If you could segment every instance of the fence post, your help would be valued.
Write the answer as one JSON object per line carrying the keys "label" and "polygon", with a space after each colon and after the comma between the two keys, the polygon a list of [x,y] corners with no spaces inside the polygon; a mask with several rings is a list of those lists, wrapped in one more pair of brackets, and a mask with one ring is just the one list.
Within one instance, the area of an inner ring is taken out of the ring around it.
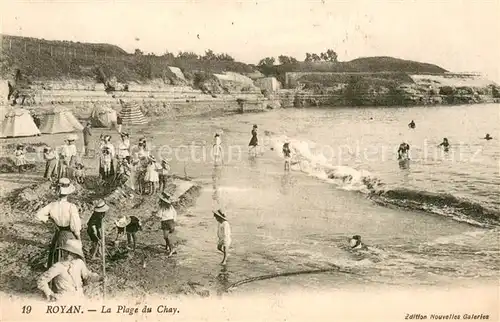
{"label": "fence post", "polygon": [[50,56],[53,56],[53,48],[54,47],[50,46]]}
{"label": "fence post", "polygon": [[63,55],[65,58],[66,54],[66,47],[63,47]]}
{"label": "fence post", "polygon": [[9,39],[9,50],[12,50],[12,41],[13,40]]}
{"label": "fence post", "polygon": [[28,51],[27,50],[27,44],[28,43],[24,42],[24,52]]}
{"label": "fence post", "polygon": [[40,56],[41,52],[41,45],[39,42],[38,47],[38,53]]}

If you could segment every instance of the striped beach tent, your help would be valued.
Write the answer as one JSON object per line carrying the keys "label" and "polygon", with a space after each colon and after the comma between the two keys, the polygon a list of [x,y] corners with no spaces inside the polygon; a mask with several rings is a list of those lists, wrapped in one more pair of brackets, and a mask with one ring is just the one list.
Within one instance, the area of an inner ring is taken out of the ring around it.
{"label": "striped beach tent", "polygon": [[125,124],[130,125],[138,125],[147,124],[148,122],[141,110],[139,104],[136,102],[126,102],[128,103],[121,102],[122,104],[122,109],[120,113],[120,117],[122,120],[122,122],[125,126]]}

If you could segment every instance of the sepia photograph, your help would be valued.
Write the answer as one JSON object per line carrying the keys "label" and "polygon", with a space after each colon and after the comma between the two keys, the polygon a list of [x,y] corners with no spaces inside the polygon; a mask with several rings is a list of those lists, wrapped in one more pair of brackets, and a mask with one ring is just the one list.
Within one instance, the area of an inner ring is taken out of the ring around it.
{"label": "sepia photograph", "polygon": [[323,0],[35,1],[3,0],[0,4],[0,321],[377,321],[432,320],[499,321],[500,271],[500,0],[415,1]]}

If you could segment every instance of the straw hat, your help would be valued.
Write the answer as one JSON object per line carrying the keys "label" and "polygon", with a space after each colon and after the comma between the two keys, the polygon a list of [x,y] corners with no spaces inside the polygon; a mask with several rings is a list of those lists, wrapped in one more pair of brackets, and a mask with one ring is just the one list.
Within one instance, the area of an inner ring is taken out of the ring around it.
{"label": "straw hat", "polygon": [[70,239],[66,241],[66,243],[59,247],[59,249],[67,251],[78,256],[83,259],[84,257],[81,241],[76,239]]}
{"label": "straw hat", "polygon": [[106,205],[105,201],[101,199],[102,200],[99,200],[94,209],[95,212],[105,212],[109,210],[109,206],[107,205]]}
{"label": "straw hat", "polygon": [[164,191],[160,194],[159,199],[167,203],[171,203],[173,202],[171,194],[168,193]]}
{"label": "straw hat", "polygon": [[123,216],[117,221],[115,221],[115,225],[119,228],[123,228],[127,226],[131,222],[131,218],[127,216]]}
{"label": "straw hat", "polygon": [[78,138],[75,134],[71,134],[66,137],[66,141],[76,141]]}
{"label": "straw hat", "polygon": [[67,178],[61,178],[59,181],[59,193],[62,195],[68,195],[74,192],[75,190],[75,188],[73,184],[71,184],[70,180]]}
{"label": "straw hat", "polygon": [[219,211],[218,209],[216,213],[215,210],[213,213],[215,217],[218,217],[224,219],[222,220],[227,220],[226,216],[219,208]]}

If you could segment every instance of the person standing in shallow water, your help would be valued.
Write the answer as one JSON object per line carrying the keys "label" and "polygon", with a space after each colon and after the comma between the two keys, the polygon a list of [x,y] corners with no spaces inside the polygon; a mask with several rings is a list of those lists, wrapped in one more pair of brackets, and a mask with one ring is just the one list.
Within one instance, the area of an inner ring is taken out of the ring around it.
{"label": "person standing in shallow water", "polygon": [[[170,237],[175,231],[175,224],[177,217],[177,213],[175,209],[172,204],[173,200],[172,196],[166,192],[161,192],[159,199],[159,210],[153,212],[153,216],[160,219],[161,228],[165,242],[165,248],[167,252],[167,256],[170,256],[176,253],[172,242]],[[144,222],[146,223],[152,219],[152,217]]]}
{"label": "person standing in shallow water", "polygon": [[438,145],[438,147],[443,147],[445,152],[448,152],[449,150],[450,144],[447,138],[443,138],[443,142]]}
{"label": "person standing in shallow water", "polygon": [[253,125],[253,128],[251,132],[252,136],[252,137],[249,143],[249,151],[251,155],[255,156],[257,155],[258,137],[257,138],[258,131],[258,127],[257,125]]}
{"label": "person standing in shallow water", "polygon": [[285,161],[284,165],[284,169],[285,171],[289,171],[290,169],[291,151],[289,144],[291,144],[287,141],[286,141],[283,146],[283,153]]}
{"label": "person standing in shallow water", "polygon": [[217,249],[223,253],[223,259],[220,265],[225,265],[227,262],[228,253],[231,242],[231,232],[230,225],[226,218],[226,215],[220,210],[216,211],[218,212],[213,212],[214,216],[218,223],[218,233],[217,231],[218,240]]}
{"label": "person standing in shallow water", "polygon": [[61,178],[59,181],[58,194],[59,196],[57,201],[52,202],[38,211],[36,217],[43,222],[51,221],[56,224],[56,229],[50,245],[48,261],[47,262],[47,268],[48,268],[61,259],[61,253],[59,249],[67,240],[74,239],[80,239],[81,225],[81,221],[77,206],[67,200],[67,196],[71,194],[75,191],[75,187],[70,182],[69,178]]}

